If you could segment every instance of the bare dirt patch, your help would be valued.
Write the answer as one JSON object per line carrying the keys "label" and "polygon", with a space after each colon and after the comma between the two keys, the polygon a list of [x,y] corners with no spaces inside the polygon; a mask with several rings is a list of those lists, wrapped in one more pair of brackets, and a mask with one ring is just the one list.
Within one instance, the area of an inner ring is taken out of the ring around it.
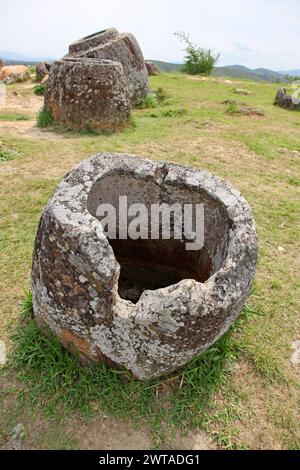
{"label": "bare dirt patch", "polygon": [[0,121],[0,131],[11,134],[31,138],[46,140],[56,140],[62,137],[54,132],[46,131],[38,128],[35,121],[31,120],[26,121]]}
{"label": "bare dirt patch", "polygon": [[103,418],[97,421],[93,421],[85,428],[80,430],[77,435],[78,440],[81,449],[90,450],[145,450],[151,448],[151,440],[150,433],[145,429],[135,429],[131,423],[125,422],[112,418]]}
{"label": "bare dirt patch", "polygon": [[[144,450],[151,449],[152,443],[150,432],[147,427],[139,428],[135,428],[132,423],[112,418],[102,418],[92,422],[85,428],[80,430],[77,434],[77,438],[81,449],[88,450]],[[212,450],[216,449],[216,445],[210,437],[204,431],[195,431],[182,435],[178,430],[173,437],[166,443],[166,448],[174,450]]]}

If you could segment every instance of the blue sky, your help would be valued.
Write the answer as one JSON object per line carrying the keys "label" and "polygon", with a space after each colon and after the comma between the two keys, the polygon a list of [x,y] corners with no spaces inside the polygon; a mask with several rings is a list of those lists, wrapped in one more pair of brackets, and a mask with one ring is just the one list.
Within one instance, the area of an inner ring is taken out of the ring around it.
{"label": "blue sky", "polygon": [[216,52],[221,52],[220,65],[239,63],[252,68],[263,67],[281,70],[300,68],[300,0],[140,0],[52,0],[43,2],[39,0],[0,0],[0,50],[17,52],[25,55],[59,58],[66,53],[68,44],[85,35],[113,26],[117,27],[121,32],[130,31],[137,37],[143,50],[145,58],[179,62],[183,59],[183,47],[173,33],[180,30],[188,32],[192,40],[203,47],[211,48]]}

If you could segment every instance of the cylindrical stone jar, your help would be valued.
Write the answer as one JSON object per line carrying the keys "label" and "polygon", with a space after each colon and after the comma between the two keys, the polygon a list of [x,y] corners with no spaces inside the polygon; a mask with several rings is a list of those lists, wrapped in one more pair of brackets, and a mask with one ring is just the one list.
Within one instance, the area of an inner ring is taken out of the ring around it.
{"label": "cylindrical stone jar", "polygon": [[[43,212],[36,237],[32,275],[33,311],[39,328],[50,327],[65,347],[80,354],[83,359],[106,363],[113,367],[124,366],[138,379],[154,378],[173,372],[210,346],[227,331],[239,315],[249,294],[256,270],[257,252],[256,231],[250,208],[241,194],[222,180],[204,171],[172,164],[151,161],[124,154],[100,154],[81,163],[63,179]],[[125,195],[130,208],[134,204],[143,204],[150,213],[152,205],[204,204],[204,245],[196,251],[187,251],[184,239],[111,239],[106,236],[99,220],[98,204],[109,204],[118,209],[119,197]]]}
{"label": "cylindrical stone jar", "polygon": [[127,81],[120,63],[107,60],[67,58],[53,63],[51,67],[45,95],[44,109],[50,112],[56,124],[75,129],[100,130],[117,130],[129,125],[130,119],[131,105]]}

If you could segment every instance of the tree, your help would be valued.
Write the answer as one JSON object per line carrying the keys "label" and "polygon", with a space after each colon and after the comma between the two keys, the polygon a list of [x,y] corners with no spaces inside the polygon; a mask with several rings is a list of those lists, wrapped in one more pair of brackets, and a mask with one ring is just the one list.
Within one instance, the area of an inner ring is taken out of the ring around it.
{"label": "tree", "polygon": [[211,50],[203,49],[196,45],[191,42],[188,35],[184,32],[176,32],[175,34],[180,40],[186,44],[185,51],[186,55],[185,56],[183,68],[183,72],[189,74],[194,75],[201,74],[205,74],[210,75],[214,67],[220,56],[220,53],[214,56]]}

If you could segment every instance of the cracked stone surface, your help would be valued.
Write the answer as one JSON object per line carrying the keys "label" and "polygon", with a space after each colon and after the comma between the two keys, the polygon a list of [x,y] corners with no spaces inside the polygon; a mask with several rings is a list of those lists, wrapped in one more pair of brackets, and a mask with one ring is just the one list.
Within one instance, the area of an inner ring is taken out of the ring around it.
{"label": "cracked stone surface", "polygon": [[[204,171],[162,162],[156,162],[127,155],[102,153],[82,162],[63,179],[42,214],[36,238],[32,272],[32,286],[34,315],[39,328],[50,327],[64,346],[70,350],[79,352],[83,361],[105,362],[112,367],[125,366],[136,378],[145,379],[166,375],[178,369],[210,346],[224,334],[238,317],[246,301],[255,275],[257,256],[257,240],[255,226],[249,206],[241,194],[221,179]],[[148,206],[154,203],[201,203],[205,205],[205,244],[200,251],[187,252],[182,240],[108,240],[96,215],[98,202],[117,204],[118,195],[128,195],[128,204],[143,203]]]}
{"label": "cracked stone surface", "polygon": [[148,74],[145,61],[140,47],[135,37],[130,33],[119,33],[114,27],[110,29],[98,32],[81,39],[75,42],[69,46],[69,53],[66,57],[105,59],[118,62],[122,65],[127,81],[132,105],[138,104],[148,95],[149,91]]}
{"label": "cracked stone surface", "polygon": [[131,104],[127,82],[120,63],[106,60],[82,59],[64,59],[53,63],[51,67],[47,83],[44,106],[45,111],[50,111],[56,123],[73,129],[102,130],[117,130],[130,124],[130,118]]}

